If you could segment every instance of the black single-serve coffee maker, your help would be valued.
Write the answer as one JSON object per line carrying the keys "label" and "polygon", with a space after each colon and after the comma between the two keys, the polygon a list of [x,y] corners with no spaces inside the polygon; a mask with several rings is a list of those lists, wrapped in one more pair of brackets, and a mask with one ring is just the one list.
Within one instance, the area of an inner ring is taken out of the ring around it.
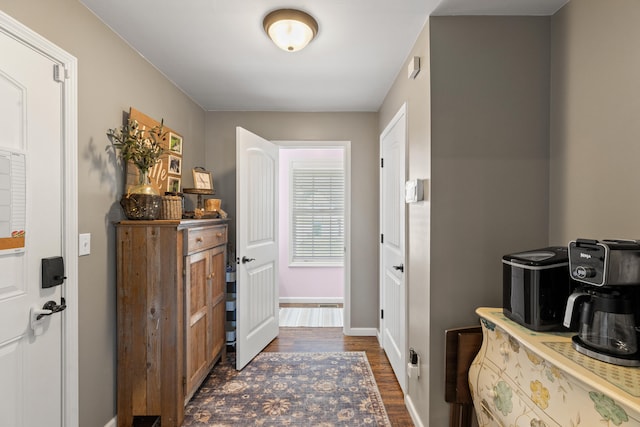
{"label": "black single-serve coffee maker", "polygon": [[568,298],[563,325],[572,329],[577,321],[578,334],[572,338],[573,346],[578,352],[602,361],[623,366],[640,366],[640,326],[640,242],[632,240],[598,240],[578,239],[569,243],[569,271],[572,278],[582,284]]}

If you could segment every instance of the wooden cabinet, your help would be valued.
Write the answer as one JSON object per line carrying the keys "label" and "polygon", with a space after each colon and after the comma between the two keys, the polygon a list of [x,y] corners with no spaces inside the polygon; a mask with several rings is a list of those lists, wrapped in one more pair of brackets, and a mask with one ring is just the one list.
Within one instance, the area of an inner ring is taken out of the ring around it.
{"label": "wooden cabinet", "polygon": [[227,236],[227,225],[221,220],[162,221],[123,221],[117,224],[117,285],[118,353],[117,386],[118,426],[131,427],[134,416],[160,416],[162,427],[180,426],[184,418],[184,405],[192,396],[215,363],[225,354],[225,260]]}
{"label": "wooden cabinet", "polygon": [[469,370],[469,381],[479,426],[543,426],[550,427],[610,425],[623,426],[640,426],[640,370],[606,363],[581,354],[573,349],[571,343],[572,333],[548,333],[532,331],[504,317],[500,308],[481,308],[476,311],[481,318],[483,333],[483,344]]}

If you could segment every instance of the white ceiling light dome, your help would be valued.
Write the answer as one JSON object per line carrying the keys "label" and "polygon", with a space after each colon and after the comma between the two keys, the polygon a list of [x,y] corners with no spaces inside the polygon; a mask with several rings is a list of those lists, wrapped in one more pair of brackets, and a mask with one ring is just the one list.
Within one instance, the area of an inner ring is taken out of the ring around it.
{"label": "white ceiling light dome", "polygon": [[294,9],[278,9],[267,14],[263,21],[264,30],[278,47],[289,52],[294,52],[302,49],[317,35],[318,29],[317,21],[310,15],[302,11]]}

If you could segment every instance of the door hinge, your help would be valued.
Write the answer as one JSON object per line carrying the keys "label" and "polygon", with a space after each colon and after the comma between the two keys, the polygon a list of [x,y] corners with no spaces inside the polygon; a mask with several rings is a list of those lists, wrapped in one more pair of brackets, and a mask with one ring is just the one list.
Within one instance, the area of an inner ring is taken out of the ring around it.
{"label": "door hinge", "polygon": [[384,319],[384,311],[382,308],[380,311],[380,315],[381,319]]}
{"label": "door hinge", "polygon": [[384,166],[384,160],[382,157],[380,160],[380,167],[383,168]]}
{"label": "door hinge", "polygon": [[384,236],[382,233],[380,236],[380,242],[381,244],[384,243]]}
{"label": "door hinge", "polygon": [[59,82],[63,82],[64,80],[69,78],[69,74],[68,70],[59,64],[54,64],[53,74],[54,80],[54,81]]}

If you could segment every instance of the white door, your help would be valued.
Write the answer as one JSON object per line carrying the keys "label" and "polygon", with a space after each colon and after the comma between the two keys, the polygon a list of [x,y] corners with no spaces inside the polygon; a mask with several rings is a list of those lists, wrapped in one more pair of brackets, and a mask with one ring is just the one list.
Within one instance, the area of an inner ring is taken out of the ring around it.
{"label": "white door", "polygon": [[237,200],[236,213],[237,218],[236,233],[236,254],[238,258],[236,292],[237,305],[236,322],[237,336],[236,359],[236,368],[241,369],[278,335],[278,305],[279,301],[277,265],[278,259],[278,146],[238,126],[237,130],[236,177]]}
{"label": "white door", "polygon": [[405,151],[406,133],[405,106],[403,106],[381,135],[381,172],[380,177],[381,253],[381,307],[383,315],[381,320],[382,344],[402,390],[406,392],[406,323],[405,256],[405,202],[404,197],[405,175]]}
{"label": "white door", "polygon": [[[44,288],[41,259],[69,255],[66,245],[67,218],[76,214],[63,210],[63,200],[69,190],[65,185],[64,159],[69,158],[65,152],[65,105],[64,68],[42,52],[48,44],[37,39],[37,48],[7,34],[17,24],[4,15],[0,17],[0,119],[0,400],[0,426],[22,427],[75,425],[77,415],[65,413],[69,391],[65,387],[75,388],[75,384],[67,384],[64,363],[76,358],[65,351],[63,330],[70,322],[63,304],[69,286],[65,284]],[[64,262],[73,266],[65,275],[75,269],[76,261]],[[71,196],[74,202],[66,209],[75,209],[75,196]],[[41,310],[48,301],[52,310]],[[65,280],[53,277],[55,283]]]}

